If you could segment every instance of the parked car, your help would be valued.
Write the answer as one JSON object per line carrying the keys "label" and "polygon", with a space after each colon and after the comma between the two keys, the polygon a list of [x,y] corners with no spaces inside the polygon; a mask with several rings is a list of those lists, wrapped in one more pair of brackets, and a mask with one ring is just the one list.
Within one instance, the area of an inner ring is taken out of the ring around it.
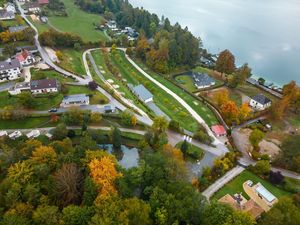
{"label": "parked car", "polygon": [[59,110],[57,108],[53,108],[51,109],[47,112],[52,113],[57,112]]}

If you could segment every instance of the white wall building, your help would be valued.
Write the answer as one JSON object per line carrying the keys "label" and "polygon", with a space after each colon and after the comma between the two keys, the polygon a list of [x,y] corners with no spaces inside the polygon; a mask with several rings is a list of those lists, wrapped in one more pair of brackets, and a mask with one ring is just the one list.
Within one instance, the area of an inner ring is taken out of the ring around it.
{"label": "white wall building", "polygon": [[79,94],[77,95],[73,95],[65,96],[61,104],[62,107],[69,107],[76,106],[89,105],[89,96],[88,96],[84,94]]}
{"label": "white wall building", "polygon": [[53,79],[44,79],[40,80],[34,80],[30,82],[30,89],[33,95],[34,94],[51,93],[59,92],[58,91],[58,84],[57,80]]}
{"label": "white wall building", "polygon": [[253,109],[260,111],[264,110],[270,107],[271,107],[272,103],[272,101],[268,98],[261,94],[257,95],[253,97],[252,96],[249,104]]}
{"label": "white wall building", "polygon": [[0,82],[6,82],[4,81],[14,80],[20,78],[21,72],[21,65],[19,61],[15,59],[13,59],[9,61],[4,61],[0,62]]}
{"label": "white wall building", "polygon": [[20,62],[22,66],[28,66],[33,64],[34,62],[35,64],[35,59],[32,53],[31,53],[27,50],[23,50],[21,53],[17,54],[15,58]]}

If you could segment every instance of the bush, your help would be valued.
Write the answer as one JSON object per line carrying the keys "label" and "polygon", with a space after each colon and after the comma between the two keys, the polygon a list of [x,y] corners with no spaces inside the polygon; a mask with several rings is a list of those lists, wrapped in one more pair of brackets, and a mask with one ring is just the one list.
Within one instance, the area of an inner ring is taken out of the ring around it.
{"label": "bush", "polygon": [[180,127],[180,123],[178,121],[172,120],[169,122],[169,129],[174,130],[172,131],[176,131],[180,133],[182,132],[182,128]]}
{"label": "bush", "polygon": [[213,140],[212,139],[208,134],[201,130],[200,130],[195,133],[193,138],[203,143],[207,144],[211,144]]}

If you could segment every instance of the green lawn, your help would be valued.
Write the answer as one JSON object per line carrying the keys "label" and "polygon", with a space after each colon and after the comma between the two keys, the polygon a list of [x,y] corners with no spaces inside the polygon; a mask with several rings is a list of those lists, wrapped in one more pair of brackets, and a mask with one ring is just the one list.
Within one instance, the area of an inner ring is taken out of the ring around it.
{"label": "green lawn", "polygon": [[235,89],[240,91],[241,91],[241,92],[250,97],[254,96],[261,93],[262,94],[269,98],[270,99],[274,102],[278,101],[278,98],[275,97],[267,92],[256,87],[250,84],[247,83],[241,86],[239,86]]}
{"label": "green lawn", "polygon": [[33,24],[37,29],[39,34],[40,33],[44,33],[42,32],[46,31],[50,29],[50,26],[48,24],[40,22],[41,21],[33,21],[30,16],[27,16],[27,18],[32,24],[33,22]]}
{"label": "green lawn", "polygon": [[179,83],[177,84],[179,84],[187,90],[191,92],[194,92],[198,90],[194,84],[192,77],[188,75],[178,75],[180,76],[176,76],[175,80],[177,80],[175,81]]}
{"label": "green lawn", "polygon": [[31,71],[31,80],[36,80],[49,78],[47,79],[55,79],[61,82],[61,83],[70,82],[74,82],[74,80],[72,78],[66,77],[57,72],[53,70],[41,70],[33,69],[33,68],[29,71]]}
{"label": "green lawn", "polygon": [[91,105],[96,104],[107,104],[109,101],[106,96],[105,96],[101,93],[98,91],[91,91],[88,87],[82,86],[68,85],[68,95],[81,94],[83,94],[92,95],[91,99],[90,97],[90,103]]}
{"label": "green lawn", "polygon": [[0,125],[0,129],[26,129],[44,127],[49,127],[56,126],[57,124],[50,121],[50,117],[48,115],[47,117],[43,117],[27,118],[20,120],[13,120],[5,121],[1,120]]}
{"label": "green lawn", "polygon": [[82,57],[83,51],[78,51],[74,49],[62,49],[61,51],[63,55],[63,59],[60,61],[59,66],[78,75],[85,75],[86,73],[83,63]]}
{"label": "green lawn", "polygon": [[217,200],[224,196],[224,195],[229,194],[233,195],[237,193],[242,193],[242,194],[245,198],[249,199],[249,196],[244,192],[243,187],[243,183],[249,180],[253,181],[254,183],[255,184],[259,182],[269,191],[275,196],[278,198],[285,195],[290,195],[290,193],[281,189],[277,188],[267,181],[266,181],[252,173],[246,170],[230,182],[228,183],[222,188],[217,192],[215,194],[212,198],[212,199]]}
{"label": "green lawn", "polygon": [[74,0],[63,0],[66,7],[66,11],[68,15],[67,17],[61,17],[57,16],[49,17],[50,24],[60,31],[73,33],[78,35],[86,42],[90,41],[95,42],[102,40],[106,41],[108,38],[103,31],[95,30],[93,23],[99,24],[102,18],[100,15],[87,13],[74,4]]}
{"label": "green lawn", "polygon": [[[180,88],[176,86],[169,81],[167,80],[163,77],[153,72],[140,62],[136,61],[136,63],[155,79],[161,83],[169,89],[185,100],[186,103],[190,105],[204,120],[209,126],[213,125],[218,123],[218,121],[214,114],[211,110],[195,97],[192,96],[186,93]],[[123,53],[122,57],[125,57]],[[176,101],[174,100],[173,100],[171,101]]]}
{"label": "green lawn", "polygon": [[[198,126],[197,121],[190,116],[188,111],[184,108],[171,96],[164,91],[156,85],[155,85],[150,81],[148,80],[133,67],[127,60],[124,53],[118,50],[114,57],[114,61],[120,70],[122,74],[123,78],[124,78],[129,82],[133,83],[134,85],[138,84],[142,84],[152,93],[154,97],[154,101],[158,107],[170,117],[170,118],[178,121],[182,127],[193,132],[197,130]],[[181,91],[176,93],[181,93]]]}
{"label": "green lawn", "polygon": [[[117,90],[126,98],[133,101],[137,107],[146,112],[148,111],[144,105],[137,99],[135,95],[131,93],[131,92],[123,82],[122,82],[113,75],[112,74],[108,69],[104,61],[103,55],[102,54],[100,50],[97,50],[92,52],[92,55],[98,68],[101,73],[102,70],[102,74],[106,80],[109,80],[110,79],[114,81],[113,85],[118,85],[119,87]],[[120,70],[121,73],[123,77],[123,75],[126,71],[125,72]],[[127,81],[126,83],[128,84],[131,83]],[[113,62],[113,57],[111,57],[111,58]]]}
{"label": "green lawn", "polygon": [[290,191],[294,193],[299,193],[300,191],[300,180],[295,179],[291,178],[285,177],[284,187],[286,191],[287,190]]}

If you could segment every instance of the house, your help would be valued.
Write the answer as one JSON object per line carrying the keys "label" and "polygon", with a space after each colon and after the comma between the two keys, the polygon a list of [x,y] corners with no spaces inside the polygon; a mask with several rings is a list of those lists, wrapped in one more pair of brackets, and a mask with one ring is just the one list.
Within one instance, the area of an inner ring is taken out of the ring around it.
{"label": "house", "polygon": [[270,192],[260,183],[257,183],[256,186],[254,186],[255,191],[259,197],[263,198],[266,201],[269,206],[273,206],[277,201],[277,198]]}
{"label": "house", "polygon": [[259,111],[264,110],[270,107],[271,107],[272,103],[272,101],[268,98],[261,94],[251,97],[250,103],[249,103],[252,108]]}
{"label": "house", "polygon": [[113,30],[117,29],[117,25],[116,21],[112,20],[111,20],[107,22],[106,25],[108,28]]}
{"label": "house", "polygon": [[11,20],[15,19],[15,13],[11,11],[7,11],[6,9],[0,9],[0,20]]}
{"label": "house", "polygon": [[20,32],[28,28],[28,26],[26,25],[22,25],[20,26],[13,26],[9,27],[9,32],[12,33]]}
{"label": "house", "polygon": [[15,87],[10,88],[8,91],[10,95],[16,95],[20,94],[24,91],[29,91],[30,89],[30,83],[26,82],[21,82],[23,83],[17,83],[13,86]]}
{"label": "house", "polygon": [[227,132],[225,128],[223,127],[225,126],[219,125],[215,125],[211,127],[211,129],[215,136],[220,137],[226,136],[227,134]]}
{"label": "house", "polygon": [[153,96],[143,85],[139,85],[137,86],[132,88],[133,91],[138,98],[145,103],[153,102]]}
{"label": "house", "polygon": [[13,12],[15,14],[16,13],[16,9],[14,3],[8,2],[5,6],[6,11],[9,12]]}
{"label": "house", "polygon": [[194,83],[197,88],[197,89],[201,89],[210,87],[214,85],[215,85],[215,80],[211,77],[209,75],[202,73],[195,73],[191,76],[193,76]]}
{"label": "house", "polygon": [[27,2],[29,3],[25,3],[23,7],[25,11],[26,11],[30,13],[38,13],[42,10],[40,10],[40,6],[38,2]]}
{"label": "house", "polygon": [[89,105],[89,96],[88,96],[84,94],[79,94],[77,95],[73,95],[65,96],[63,99],[63,100],[61,104],[62,107],[79,106],[84,105]]}
{"label": "house", "polygon": [[49,0],[38,0],[39,5],[45,5],[49,4]]}
{"label": "house", "polygon": [[45,16],[41,16],[40,19],[41,22],[46,23],[48,22],[48,18]]}
{"label": "house", "polygon": [[240,194],[236,194],[232,196],[230,194],[226,194],[226,195],[219,199],[218,202],[230,205],[232,208],[238,211],[241,211],[249,213],[254,219],[258,219],[260,216],[264,211],[253,199],[247,200]]}
{"label": "house", "polygon": [[21,73],[21,65],[19,61],[15,59],[13,59],[9,61],[4,61],[0,62],[0,82],[2,82],[10,80],[14,80],[19,78]]}
{"label": "house", "polygon": [[55,79],[44,79],[40,80],[34,80],[30,82],[30,89],[32,94],[50,93],[53,93],[58,92],[58,81]]}
{"label": "house", "polygon": [[34,63],[35,63],[35,59],[32,53],[31,53],[27,50],[23,50],[23,51],[15,56],[15,58],[19,61],[22,66],[28,66]]}
{"label": "house", "polygon": [[38,52],[38,48],[35,46],[23,46],[19,47],[16,47],[16,51],[19,53],[20,53],[25,50],[26,50],[31,53],[33,54]]}
{"label": "house", "polygon": [[0,138],[5,136],[9,136],[8,135],[7,131],[0,131]]}
{"label": "house", "polygon": [[27,134],[26,133],[27,138],[31,139],[32,138],[36,138],[40,136],[41,135],[39,130],[32,130],[32,131]]}

